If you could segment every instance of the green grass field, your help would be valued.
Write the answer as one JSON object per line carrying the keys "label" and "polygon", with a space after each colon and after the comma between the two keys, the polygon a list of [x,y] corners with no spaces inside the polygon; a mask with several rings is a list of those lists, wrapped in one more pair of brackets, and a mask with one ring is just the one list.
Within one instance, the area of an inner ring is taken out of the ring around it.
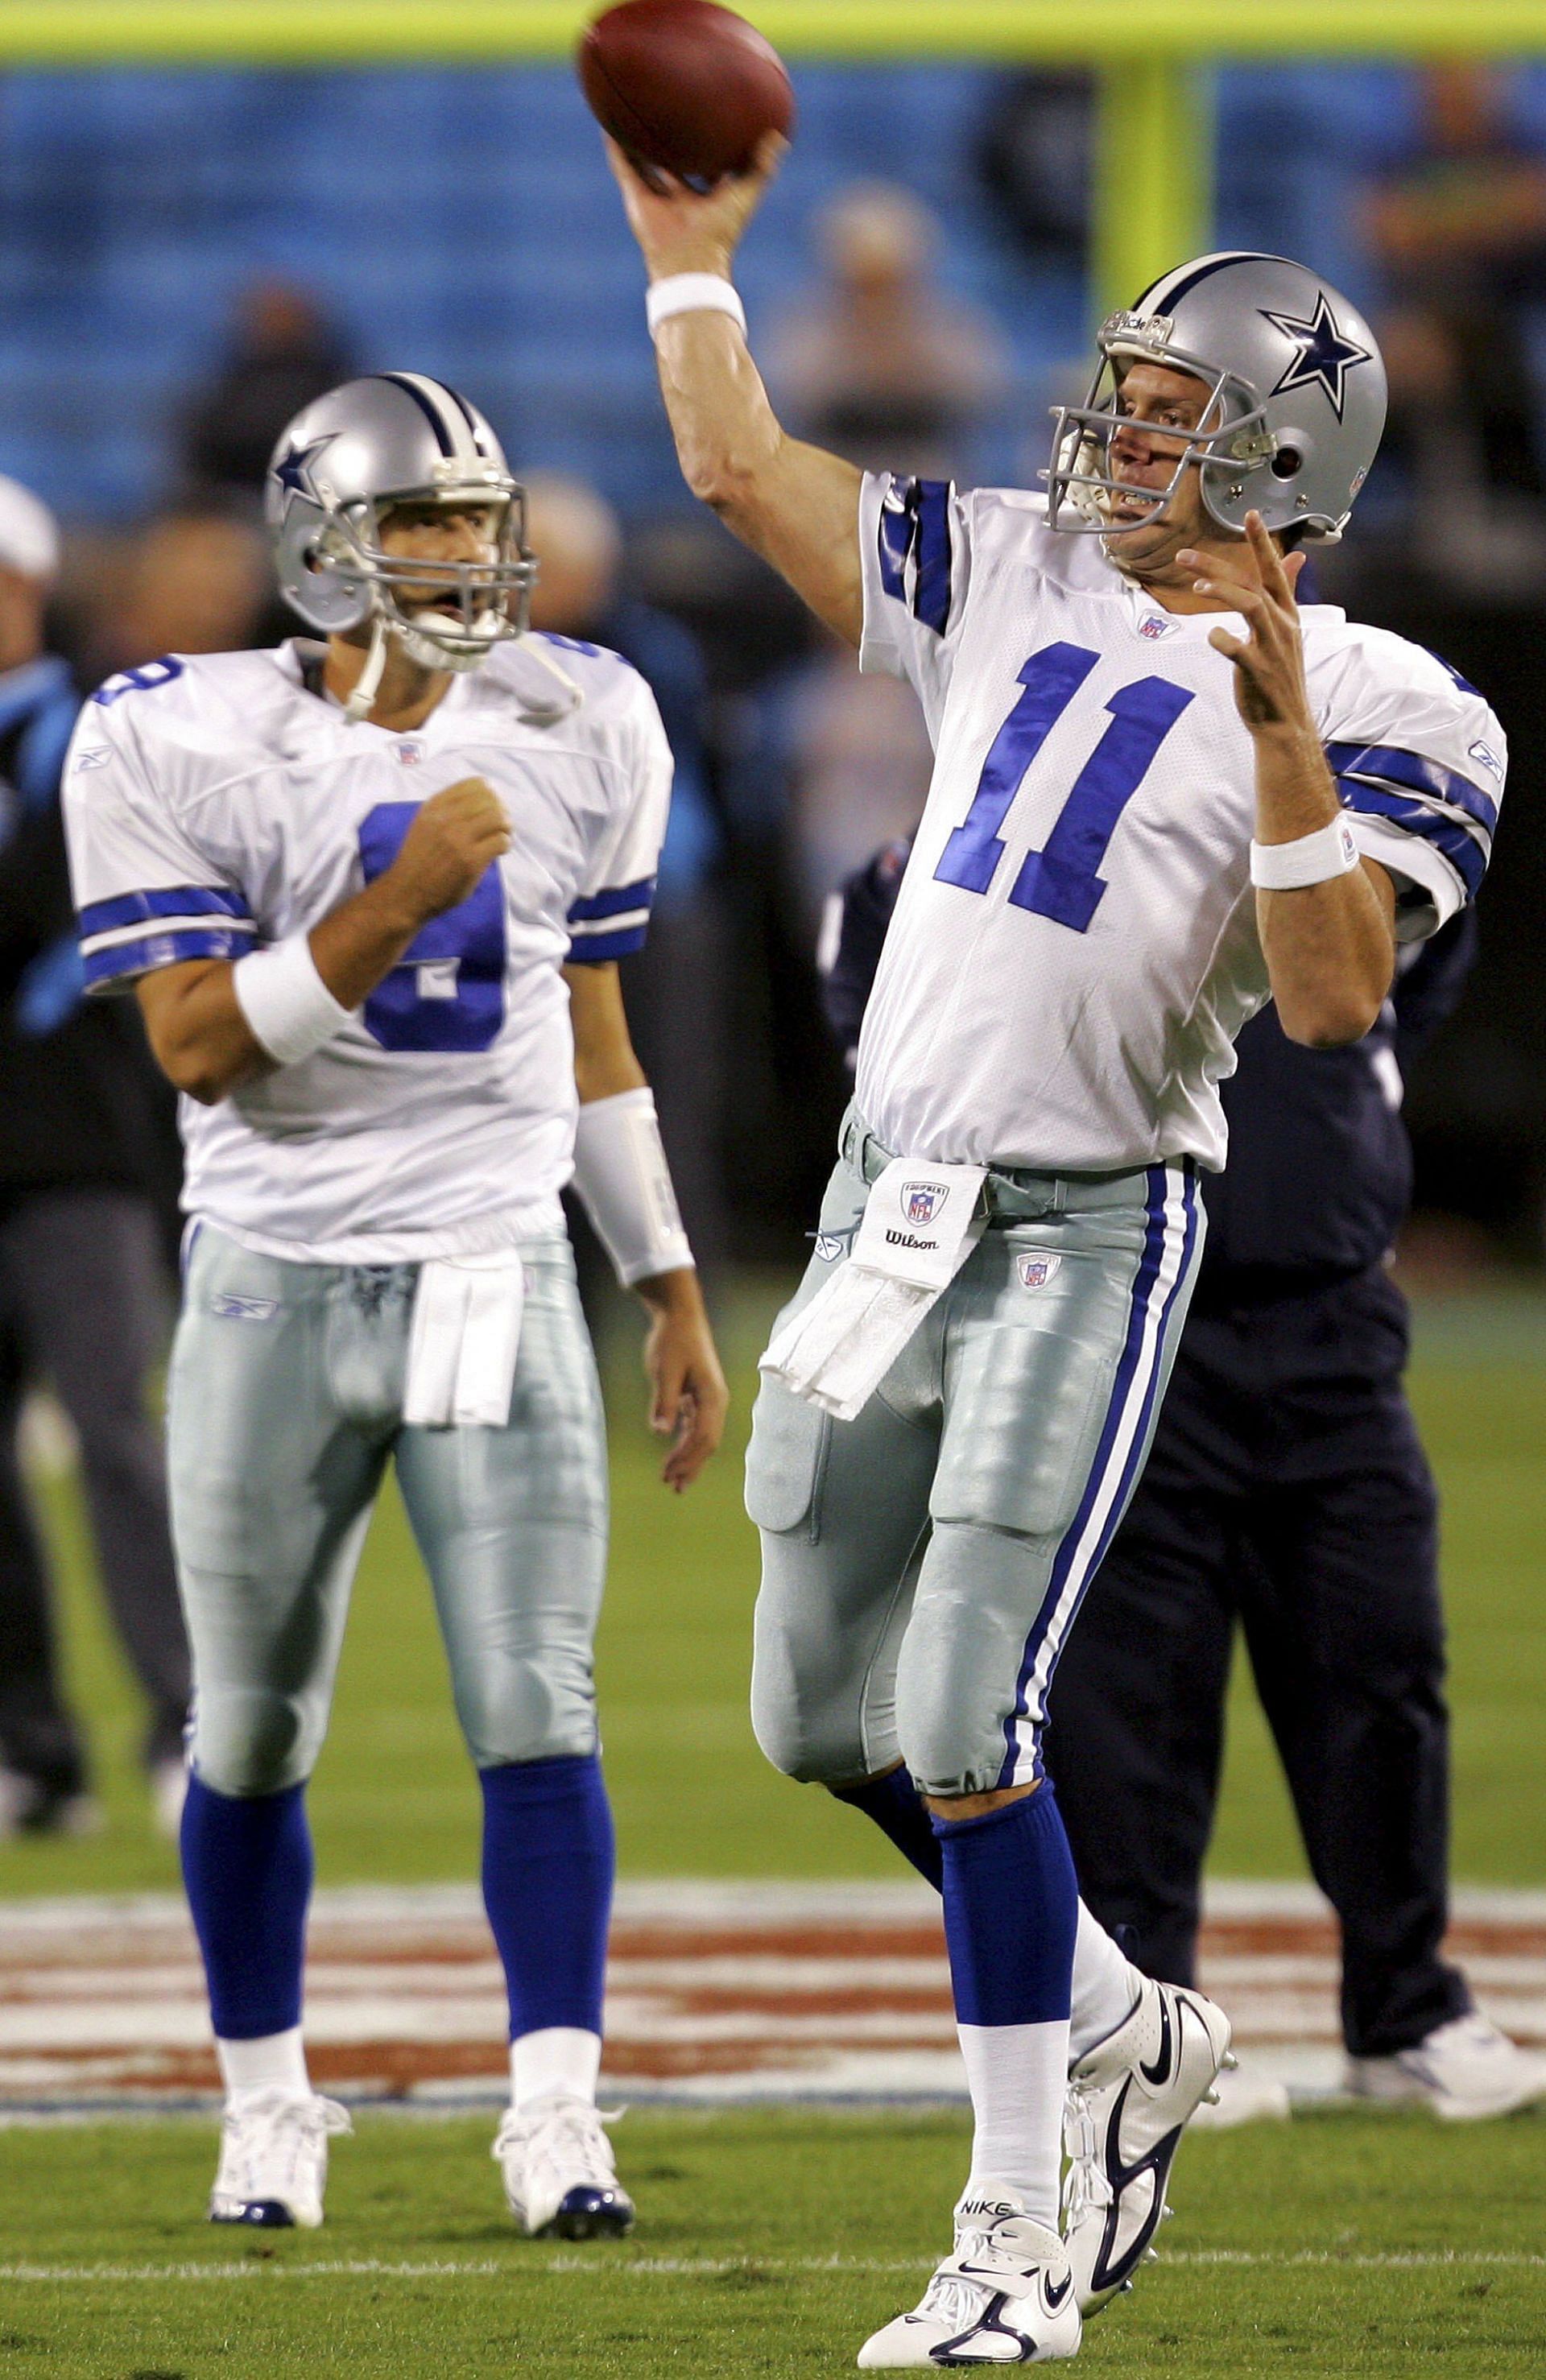
{"label": "green grass field", "polygon": [[[189,2119],[0,2130],[0,2380],[267,2380],[272,2374],[657,2380],[687,2372],[797,2380],[847,2369],[867,2330],[917,2296],[964,2168],[960,2114],[749,2111],[630,2115],[618,2143],[642,2216],[634,2242],[564,2252],[513,2237],[487,2155],[489,2120],[365,2114],[337,2152],[323,2234],[237,2239],[199,2222],[213,2165],[213,2125]],[[1088,2335],[1083,2368],[1158,2380],[1533,2375],[1546,2370],[1546,2116],[1472,2128],[1330,2112],[1187,2143],[1161,2265]],[[744,1706],[756,1545],[739,1509],[738,1445],[682,1504],[660,1490],[631,1373],[614,1367],[615,1551],[600,1658],[607,1749],[625,1868],[633,1875],[888,1874],[884,1847],[850,1814],[769,1772],[750,1739]],[[1444,1491],[1456,1730],[1456,1873],[1472,1880],[1546,1882],[1540,1748],[1546,1675],[1546,1305],[1511,1306],[1452,1305],[1425,1318],[1414,1389]],[[322,1877],[330,1882],[470,1876],[476,1794],[452,1722],[428,1598],[395,1500],[381,1511],[362,1572],[334,1729],[312,1798]],[[174,1856],[153,1838],[135,1772],[133,1699],[100,1620],[73,1494],[60,1484],[48,1502],[66,1572],[71,1682],[93,1733],[108,1826],[93,1841],[0,1847],[0,1895],[171,1886]],[[1237,1680],[1217,1869],[1261,1877],[1304,1872],[1275,1767],[1248,1692]],[[735,1311],[738,1439],[769,1293]]]}
{"label": "green grass field", "polygon": [[[565,2250],[512,2236],[487,2155],[489,2121],[367,2116],[336,2149],[323,2233],[240,2237],[188,2221],[207,2186],[213,2128],[186,2120],[0,2134],[0,2371],[12,2380],[248,2380],[313,2373],[380,2380],[456,2374],[457,2380],[660,2380],[685,2373],[796,2380],[844,2373],[867,2332],[915,2297],[943,2247],[942,2215],[957,2189],[967,2141],[958,2115],[749,2112],[629,2116],[619,2132],[620,2158],[641,2203],[640,2229],[628,2243]],[[1090,2329],[1079,2369],[1137,2380],[1409,2379],[1418,2372],[1460,2380],[1539,2374],[1546,2350],[1546,2268],[1539,2223],[1546,2120],[1446,2131],[1408,2119],[1327,2116],[1194,2140],[1184,2150],[1163,2261]]]}
{"label": "green grass field", "polygon": [[[603,1727],[624,1870],[634,1875],[889,1875],[893,1855],[870,1828],[817,1791],[796,1788],[766,1767],[750,1736],[745,1705],[757,1543],[740,1508],[739,1463],[762,1327],[777,1294],[772,1282],[736,1302],[727,1333],[737,1391],[731,1442],[712,1471],[681,1501],[659,1488],[629,1342],[613,1366],[615,1524],[611,1583],[599,1648]],[[1443,1490],[1455,1730],[1455,1874],[1471,1881],[1546,1883],[1546,1795],[1540,1778],[1546,1692],[1546,1300],[1507,1303],[1455,1302],[1424,1318],[1413,1389]],[[469,1876],[475,1866],[476,1791],[453,1721],[429,1596],[398,1505],[384,1498],[361,1569],[332,1732],[311,1798],[321,1877],[331,1882]],[[174,1885],[173,1852],[154,1839],[133,1761],[137,1718],[121,1661],[105,1633],[73,1495],[61,1487],[49,1500],[69,1591],[66,1628],[72,1687],[91,1728],[109,1825],[95,1841],[0,1845],[0,1895]],[[1247,1683],[1236,1679],[1227,1785],[1212,1864],[1221,1874],[1293,1877],[1305,1871],[1275,1762]]]}

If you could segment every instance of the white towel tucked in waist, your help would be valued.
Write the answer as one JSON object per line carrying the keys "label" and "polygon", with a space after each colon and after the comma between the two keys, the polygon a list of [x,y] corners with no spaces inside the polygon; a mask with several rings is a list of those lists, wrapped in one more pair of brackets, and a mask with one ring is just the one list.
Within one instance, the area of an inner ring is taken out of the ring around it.
{"label": "white towel tucked in waist", "polygon": [[412,1314],[403,1408],[404,1424],[416,1427],[504,1426],[508,1422],[520,1334],[524,1292],[524,1268],[518,1252],[508,1251],[494,1255],[429,1259],[420,1265]]}
{"label": "white towel tucked in waist", "polygon": [[874,1182],[850,1257],[806,1305],[777,1331],[761,1359],[761,1369],[839,1420],[855,1418],[969,1255],[986,1223],[977,1206],[986,1169],[897,1158]]}

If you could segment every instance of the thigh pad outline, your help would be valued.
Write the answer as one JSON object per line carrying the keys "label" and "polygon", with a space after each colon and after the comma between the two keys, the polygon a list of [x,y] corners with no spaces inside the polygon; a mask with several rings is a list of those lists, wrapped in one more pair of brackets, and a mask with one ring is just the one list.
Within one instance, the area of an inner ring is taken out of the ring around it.
{"label": "thigh pad outline", "polygon": [[775,1535],[791,1535],[801,1530],[809,1543],[820,1540],[822,1491],[834,1425],[831,1417],[776,1381],[763,1378],[756,1401],[746,1467],[745,1509],[753,1524]]}

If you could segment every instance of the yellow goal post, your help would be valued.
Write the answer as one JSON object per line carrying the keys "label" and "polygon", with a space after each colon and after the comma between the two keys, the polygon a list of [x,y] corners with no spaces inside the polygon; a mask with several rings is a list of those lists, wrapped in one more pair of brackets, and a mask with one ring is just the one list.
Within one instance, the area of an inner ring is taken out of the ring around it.
{"label": "yellow goal post", "polygon": [[[1205,244],[1211,210],[1212,133],[1210,67],[1224,60],[1278,58],[1416,60],[1546,55],[1546,0],[746,0],[742,9],[792,61],[947,60],[1089,67],[1098,77],[1099,123],[1093,211],[1093,278],[1100,305],[1126,303],[1160,273]],[[567,57],[598,0],[0,0],[0,69],[140,66],[290,67],[550,63]]]}

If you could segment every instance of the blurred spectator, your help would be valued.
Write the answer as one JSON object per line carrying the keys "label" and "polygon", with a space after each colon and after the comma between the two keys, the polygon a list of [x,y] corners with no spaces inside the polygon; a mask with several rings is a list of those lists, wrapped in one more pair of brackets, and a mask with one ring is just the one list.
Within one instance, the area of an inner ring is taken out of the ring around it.
{"label": "blurred spectator", "polygon": [[1003,400],[1007,382],[1006,348],[991,317],[940,292],[931,277],[940,227],[924,204],[904,188],[876,182],[854,184],[837,196],[818,219],[817,233],[828,276],[827,286],[787,315],[768,346],[769,375],[790,427],[869,468],[888,468],[939,477],[968,477],[971,440]]}
{"label": "blurred spectator", "polygon": [[703,731],[705,687],[701,657],[693,637],[677,621],[623,592],[619,583],[623,554],[621,528],[609,505],[588,484],[539,472],[527,479],[527,540],[542,565],[530,611],[534,628],[615,650],[640,672],[655,695],[676,764],[670,820],[660,861],[650,936],[644,951],[623,965],[624,984],[633,1038],[659,1099],[662,1130],[687,1227],[700,1265],[710,1272],[726,1251],[723,1173],[718,1131],[724,1053],[724,932],[715,880],[722,836],[710,795]]}
{"label": "blurred spectator", "polygon": [[1083,270],[1087,253],[1093,125],[1093,77],[1083,71],[1034,70],[1004,79],[996,86],[977,145],[977,165],[983,188],[1014,239],[1035,265]]}
{"label": "blurred spectator", "polygon": [[1422,76],[1423,128],[1418,146],[1366,195],[1363,220],[1384,278],[1388,303],[1378,326],[1392,384],[1387,451],[1406,466],[1419,512],[1443,504],[1448,536],[1456,498],[1541,497],[1544,483],[1528,338],[1528,310],[1546,302],[1546,161],[1508,125],[1504,87],[1493,71],[1475,63],[1436,66]]}
{"label": "blurred spectator", "polygon": [[190,403],[180,424],[178,458],[183,487],[196,496],[219,499],[248,498],[255,510],[273,448],[285,426],[303,407],[349,377],[352,366],[346,340],[310,290],[279,278],[262,278],[240,293],[227,348],[212,382]]}
{"label": "blurred spectator", "polygon": [[225,650],[274,643],[293,630],[293,618],[278,605],[262,535],[255,524],[225,512],[186,509],[157,516],[132,531],[74,530],[67,540],[61,575],[50,602],[49,619],[56,642],[69,656],[80,681],[93,686],[116,671],[173,652]]}
{"label": "blurred spectator", "polygon": [[865,862],[879,840],[911,837],[922,811],[932,771],[932,750],[916,699],[895,678],[858,674],[850,648],[834,643],[787,680],[778,698],[788,787],[787,830],[793,871],[810,943],[830,895]]}
{"label": "blurred spectator", "polygon": [[242,520],[220,513],[178,510],[152,520],[140,534],[131,549],[119,616],[108,624],[104,657],[109,672],[173,652],[192,653],[235,650],[250,645],[270,604],[273,585],[262,533]]}
{"label": "blurred spectator", "polygon": [[58,553],[54,521],[40,503],[14,481],[0,479],[0,1831],[81,1831],[94,1821],[83,1742],[60,1691],[47,1568],[18,1464],[18,1430],[28,1389],[47,1379],[75,1426],[101,1576],[119,1633],[152,1709],[144,1753],[161,1824],[172,1829],[182,1794],[181,1737],[189,1692],[189,1661],[173,1572],[160,1441],[145,1403],[146,1375],[162,1344],[164,1303],[156,1213],[147,1187],[160,1153],[163,1096],[131,1003],[84,1005],[57,792],[62,764],[79,706],[67,662],[43,650],[43,612]]}

